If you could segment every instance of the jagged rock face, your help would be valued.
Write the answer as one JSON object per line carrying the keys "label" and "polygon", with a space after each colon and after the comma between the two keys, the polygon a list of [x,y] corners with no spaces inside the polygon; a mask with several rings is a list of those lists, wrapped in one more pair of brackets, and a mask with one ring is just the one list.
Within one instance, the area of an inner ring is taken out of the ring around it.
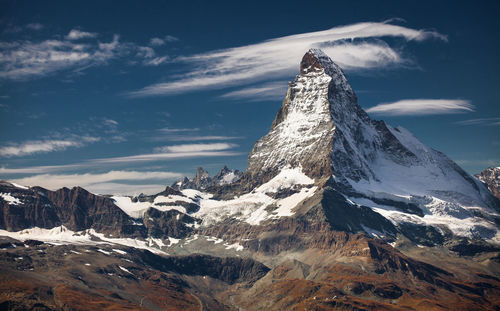
{"label": "jagged rock face", "polygon": [[[133,226],[133,220],[108,198],[93,194],[80,187],[75,187],[71,189],[63,188],[56,191],[51,191],[40,187],[20,188],[8,183],[0,183],[0,204],[2,208],[0,212],[0,226],[9,231],[15,231],[35,227],[48,229],[63,225],[71,230],[78,231],[92,228],[99,232],[118,235],[142,236],[141,227]],[[9,196],[14,199],[6,200]]]}
{"label": "jagged rock face", "polygon": [[32,227],[51,228],[58,226],[62,223],[57,214],[57,210],[49,199],[41,192],[13,186],[9,183],[4,182],[0,182],[0,227],[10,231],[18,231],[23,229]]}
{"label": "jagged rock face", "polygon": [[170,210],[164,212],[154,208],[149,208],[144,215],[143,219],[144,225],[148,231],[148,236],[167,239],[170,237],[175,238],[184,238],[193,231],[191,227],[195,223],[195,219],[187,215],[175,210]]}
{"label": "jagged rock face", "polygon": [[494,196],[500,199],[500,167],[491,167],[474,176],[477,178],[481,181],[487,185],[488,189],[492,192]]}
{"label": "jagged rock face", "polygon": [[203,168],[199,167],[195,176],[191,181],[186,176],[183,180],[175,182],[172,184],[171,188],[177,190],[188,189],[203,190],[222,186],[230,184],[240,179],[243,173],[238,170],[232,170],[225,166],[212,178]]}
{"label": "jagged rock face", "polygon": [[285,99],[268,134],[261,139],[257,141],[249,155],[247,174],[255,178],[263,174],[275,175],[282,168],[288,165],[295,167],[302,166],[307,175],[319,178],[326,175],[331,174],[331,161],[329,156],[331,152],[335,128],[329,106],[329,86],[333,80],[321,62],[314,56],[312,52],[308,52],[301,63],[301,73],[289,86]]}

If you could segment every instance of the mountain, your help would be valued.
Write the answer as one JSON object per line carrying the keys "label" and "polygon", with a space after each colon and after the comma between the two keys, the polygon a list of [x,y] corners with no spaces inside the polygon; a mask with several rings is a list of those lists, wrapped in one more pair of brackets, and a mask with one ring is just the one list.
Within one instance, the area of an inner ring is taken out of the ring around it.
{"label": "mountain", "polygon": [[41,308],[45,310],[106,308],[113,309],[253,310],[402,310],[496,310],[500,302],[500,267],[499,202],[483,183],[468,174],[445,155],[424,145],[407,130],[371,119],[357,103],[357,98],[341,68],[320,50],[312,49],[302,58],[299,75],[289,85],[284,101],[268,133],[256,142],[248,157],[248,169],[242,173],[225,167],[213,177],[200,167],[193,179],[179,180],[156,195],[122,196],[96,196],[78,187],[51,191],[38,187],[28,188],[6,182],[0,183],[0,203],[3,208],[0,220],[0,305],[8,310]]}
{"label": "mountain", "polygon": [[172,184],[171,187],[176,190],[187,189],[204,190],[210,188],[226,185],[234,182],[241,178],[242,174],[239,170],[232,170],[225,166],[212,178],[203,168],[199,167],[195,176],[190,180],[186,177],[182,180],[177,181]]}
{"label": "mountain", "polygon": [[500,198],[500,167],[491,167],[484,170],[480,173],[475,175],[475,177],[481,181],[486,185],[493,195],[495,195],[499,200]]}

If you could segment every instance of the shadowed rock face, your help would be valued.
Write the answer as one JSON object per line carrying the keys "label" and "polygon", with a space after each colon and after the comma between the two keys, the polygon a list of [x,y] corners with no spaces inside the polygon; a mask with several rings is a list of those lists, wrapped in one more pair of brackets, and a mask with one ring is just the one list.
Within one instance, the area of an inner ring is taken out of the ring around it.
{"label": "shadowed rock face", "polygon": [[18,199],[18,202],[10,202],[0,197],[0,227],[10,231],[17,231],[32,227],[51,228],[61,225],[61,221],[58,215],[57,210],[53,204],[43,192],[34,190],[15,187],[9,183],[5,182],[0,182],[0,193],[10,194],[9,195]]}
{"label": "shadowed rock face", "polygon": [[186,224],[192,225],[197,221],[193,218],[176,210],[170,210],[164,212],[154,208],[149,208],[145,213],[143,222],[148,232],[148,236],[151,236],[155,238],[161,238],[168,239],[168,237],[179,238],[184,238],[193,231],[192,228],[187,226]]}
{"label": "shadowed rock face", "polygon": [[109,198],[93,194],[80,187],[75,187],[71,189],[63,188],[56,191],[52,191],[39,187],[34,187],[27,189],[16,187],[8,183],[0,183],[0,193],[9,193],[19,199],[19,202],[8,202],[0,197],[0,204],[2,208],[0,212],[0,226],[10,231],[17,231],[28,228],[37,227],[50,229],[57,226],[64,225],[70,230],[77,231],[93,228],[98,232],[117,235],[144,236],[143,228],[133,225],[133,220],[118,207]]}

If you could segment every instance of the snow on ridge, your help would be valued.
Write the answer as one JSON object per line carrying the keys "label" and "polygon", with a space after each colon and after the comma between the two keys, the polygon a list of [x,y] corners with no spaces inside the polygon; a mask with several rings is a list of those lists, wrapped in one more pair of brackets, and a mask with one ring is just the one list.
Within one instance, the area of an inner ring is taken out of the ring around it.
{"label": "snow on ridge", "polygon": [[114,204],[120,208],[124,212],[129,216],[133,218],[142,218],[144,214],[151,205],[151,203],[147,202],[132,202],[132,199],[129,197],[123,196],[125,197],[119,196],[112,196],[111,199],[114,200]]}
{"label": "snow on ridge", "polygon": [[[115,204],[116,205],[129,216],[136,219],[144,217],[144,213],[151,207],[156,209],[162,211],[176,210],[183,213],[186,213],[186,209],[182,206],[174,205],[175,202],[180,201],[191,203],[195,202],[190,198],[177,195],[171,195],[167,197],[165,196],[159,196],[155,198],[153,202],[133,202],[131,197],[123,196],[112,196],[111,199],[113,199]],[[166,203],[173,203],[170,205],[166,205]]]}
{"label": "snow on ridge", "polygon": [[17,188],[24,189],[24,190],[28,190],[30,188],[25,186],[12,182],[9,183]]}
{"label": "snow on ridge", "polygon": [[22,204],[22,201],[18,198],[14,197],[9,193],[0,193],[0,197],[1,197],[10,204],[14,205],[18,205]]}
{"label": "snow on ridge", "polygon": [[[298,203],[314,194],[317,187],[304,188],[288,197],[281,199],[274,199],[267,194],[276,193],[285,189],[289,189],[298,186],[310,185],[314,184],[314,180],[305,175],[300,167],[296,168],[287,167],[269,181],[250,192],[230,200],[215,200],[211,199],[211,195],[199,195],[200,210],[191,215],[203,219],[203,224],[206,225],[215,223],[231,217],[248,223],[252,225],[257,225],[267,219],[277,218],[285,216],[291,216],[294,214],[293,209]],[[274,212],[270,212],[265,209],[274,204],[278,207]]]}
{"label": "snow on ridge", "polygon": [[402,145],[416,155],[416,159],[396,163],[390,155],[380,151],[376,151],[374,158],[369,165],[374,177],[357,181],[347,178],[348,182],[355,190],[368,196],[382,198],[389,196],[396,200],[405,200],[402,198],[419,197],[434,197],[446,201],[459,204],[465,207],[473,207],[488,208],[481,193],[475,189],[475,185],[465,178],[461,172],[457,171],[457,166],[446,156],[426,146],[407,130],[401,127],[386,126]]}
{"label": "snow on ridge", "polygon": [[456,235],[474,239],[480,238],[495,243],[500,243],[500,234],[494,222],[491,222],[483,218],[478,217],[470,210],[466,209],[459,205],[440,200],[431,196],[424,206],[425,212],[423,216],[406,213],[391,206],[376,203],[371,200],[365,198],[349,197],[348,199],[359,205],[367,206],[390,221],[396,226],[403,223],[412,223],[418,225],[423,225],[436,227],[440,231],[439,226],[445,226]]}
{"label": "snow on ridge", "polygon": [[47,229],[36,227],[15,232],[0,230],[0,236],[6,236],[17,240],[24,241],[31,239],[40,241],[55,245],[77,244],[78,245],[114,245],[120,245],[135,248],[148,250],[156,254],[168,255],[169,254],[155,247],[148,246],[148,241],[130,238],[110,238],[101,233],[96,232],[94,229],[89,229],[77,232],[70,230],[64,226],[59,226],[49,229]]}

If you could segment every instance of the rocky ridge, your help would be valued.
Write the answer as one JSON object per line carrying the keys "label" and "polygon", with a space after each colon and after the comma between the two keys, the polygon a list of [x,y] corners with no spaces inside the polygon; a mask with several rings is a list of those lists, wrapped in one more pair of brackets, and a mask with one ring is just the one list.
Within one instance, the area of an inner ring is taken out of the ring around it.
{"label": "rocky ridge", "polygon": [[500,199],[500,167],[489,167],[481,172],[481,173],[475,175],[475,177],[485,184],[494,196]]}

